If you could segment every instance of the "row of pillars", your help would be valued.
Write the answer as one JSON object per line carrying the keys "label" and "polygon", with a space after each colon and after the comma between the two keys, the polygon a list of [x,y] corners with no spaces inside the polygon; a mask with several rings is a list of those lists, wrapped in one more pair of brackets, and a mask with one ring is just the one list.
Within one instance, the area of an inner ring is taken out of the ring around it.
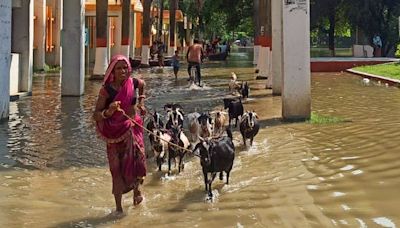
{"label": "row of pillars", "polygon": [[[285,0],[279,1],[259,0],[258,5],[259,13],[270,15],[272,25],[268,28],[268,22],[261,22],[257,26],[260,37],[258,40],[262,41],[261,47],[267,50],[258,60],[271,67],[261,70],[268,76],[268,80],[275,94],[282,94],[282,116],[286,119],[306,119],[310,117],[311,104],[310,79],[309,29],[309,0]],[[73,96],[82,95],[84,91],[84,8],[85,0],[63,0],[62,60],[61,87],[63,96]],[[20,1],[21,6],[14,9],[12,14],[14,27],[26,32],[24,33],[12,31],[18,42],[13,42],[13,52],[21,53],[21,61],[25,65],[21,67],[22,77],[29,77],[21,81],[21,91],[31,91],[32,79],[32,70],[33,30],[31,21],[33,17],[33,0]],[[0,69],[9,69],[11,47],[2,43],[11,43],[11,2],[7,0],[0,0],[0,20],[1,26],[6,35],[0,36]],[[0,118],[8,116],[9,93],[9,76],[0,79],[6,83],[0,83]],[[143,24],[143,38],[142,61],[148,61],[150,38],[150,25]],[[143,22],[150,22],[150,8],[151,0],[143,0]],[[97,44],[102,44],[100,33],[105,32],[97,26]],[[104,13],[97,11],[96,23],[101,23],[99,18],[107,18]],[[100,0],[97,4],[107,4],[103,9],[107,9],[108,0]],[[126,33],[123,26],[122,40],[126,39]],[[107,67],[107,59],[104,60],[103,70]],[[99,54],[96,49],[96,61]],[[122,2],[130,2],[129,0],[125,0]]]}
{"label": "row of pillars", "polygon": [[284,119],[299,120],[310,118],[311,112],[311,86],[309,41],[310,37],[309,15],[310,13],[309,0],[283,0],[279,1],[271,0],[254,0],[254,4],[255,18],[255,33],[254,62],[257,66],[259,76],[267,77],[266,88],[271,88],[273,95],[282,95],[282,115]]}

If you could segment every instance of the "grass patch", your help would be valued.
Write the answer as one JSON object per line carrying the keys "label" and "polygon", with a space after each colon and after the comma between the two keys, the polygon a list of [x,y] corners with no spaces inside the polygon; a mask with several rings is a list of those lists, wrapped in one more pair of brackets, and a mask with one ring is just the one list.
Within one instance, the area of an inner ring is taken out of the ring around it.
{"label": "grass patch", "polygon": [[344,118],[340,117],[334,117],[321,115],[315,112],[312,112],[311,114],[311,118],[306,122],[313,124],[332,124],[339,123],[348,122],[350,121],[346,121]]}
{"label": "grass patch", "polygon": [[396,79],[400,80],[400,62],[395,62],[397,63],[392,63],[373,65],[357,67],[353,68],[353,69],[361,72],[368,73],[385,77],[389,78]]}
{"label": "grass patch", "polygon": [[35,68],[32,70],[36,73],[59,73],[61,71],[61,67],[59,66],[50,66],[46,64],[45,64],[43,69],[39,69]]}

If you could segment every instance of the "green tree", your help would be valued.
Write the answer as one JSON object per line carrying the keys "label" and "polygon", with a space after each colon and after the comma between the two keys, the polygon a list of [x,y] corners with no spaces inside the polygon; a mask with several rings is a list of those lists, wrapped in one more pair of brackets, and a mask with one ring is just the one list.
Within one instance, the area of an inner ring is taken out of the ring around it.
{"label": "green tree", "polygon": [[393,56],[394,54],[395,48],[399,42],[398,27],[398,18],[400,15],[400,1],[396,0],[346,0],[350,6],[347,13],[349,21],[355,26],[358,26],[368,37],[371,43],[374,35],[377,34],[381,37],[383,44],[383,48],[382,52],[383,56]]}

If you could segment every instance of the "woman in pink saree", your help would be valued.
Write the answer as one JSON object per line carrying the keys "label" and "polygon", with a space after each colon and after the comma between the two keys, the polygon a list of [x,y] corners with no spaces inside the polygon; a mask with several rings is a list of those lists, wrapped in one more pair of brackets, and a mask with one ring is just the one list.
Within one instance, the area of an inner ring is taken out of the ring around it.
{"label": "woman in pink saree", "polygon": [[[102,88],[100,90],[93,117],[96,121],[98,134],[107,144],[107,155],[113,183],[112,192],[114,194],[117,212],[123,212],[121,201],[123,194],[133,190],[133,201],[134,205],[140,204],[143,199],[139,187],[143,182],[143,180],[146,175],[146,167],[144,151],[143,129],[135,124],[125,116],[117,109],[121,109],[141,126],[143,122],[141,118],[137,113],[139,109],[143,115],[145,113],[144,98],[144,81],[139,79],[129,77],[132,70],[129,60],[125,56],[117,55],[112,58],[105,75]],[[138,99],[136,96],[136,89],[138,89]]]}

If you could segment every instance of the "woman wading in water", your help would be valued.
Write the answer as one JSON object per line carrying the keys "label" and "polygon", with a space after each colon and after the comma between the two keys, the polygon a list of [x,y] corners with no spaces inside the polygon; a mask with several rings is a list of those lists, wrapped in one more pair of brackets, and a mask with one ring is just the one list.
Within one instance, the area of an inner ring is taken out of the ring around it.
{"label": "woman wading in water", "polygon": [[[119,214],[123,212],[121,201],[123,194],[133,190],[133,204],[137,205],[141,203],[143,199],[139,187],[143,182],[146,172],[146,167],[144,150],[143,129],[136,125],[119,111],[120,108],[140,125],[144,124],[141,118],[137,113],[138,109],[143,115],[146,112],[144,104],[144,80],[129,77],[132,71],[129,61],[125,56],[117,55],[112,58],[105,75],[102,88],[100,90],[93,117],[96,121],[97,127],[97,131],[102,139],[107,143],[107,153],[109,166],[112,176],[112,192],[115,198],[116,210]],[[138,88],[138,99],[135,95]]]}

